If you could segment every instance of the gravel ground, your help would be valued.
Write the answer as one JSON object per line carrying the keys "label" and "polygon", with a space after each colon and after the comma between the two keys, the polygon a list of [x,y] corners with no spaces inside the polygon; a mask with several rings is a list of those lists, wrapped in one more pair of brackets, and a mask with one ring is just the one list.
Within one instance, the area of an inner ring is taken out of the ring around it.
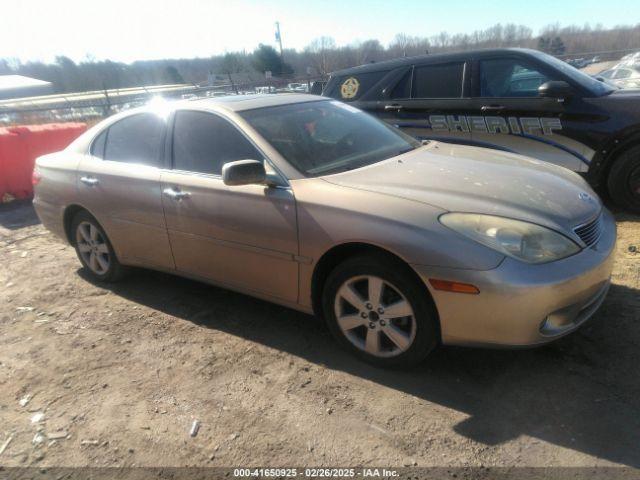
{"label": "gravel ground", "polygon": [[[380,370],[361,363],[339,349],[320,322],[308,316],[235,293],[164,274],[139,270],[118,285],[95,285],[84,276],[72,248],[61,243],[39,225],[29,204],[0,205],[0,465],[7,466],[322,466],[374,465],[403,466],[640,466],[640,218],[618,214],[619,239],[612,289],[599,313],[580,331],[551,345],[533,350],[488,350],[442,347],[416,370],[400,372]],[[196,437],[189,436],[194,419],[201,423]]]}

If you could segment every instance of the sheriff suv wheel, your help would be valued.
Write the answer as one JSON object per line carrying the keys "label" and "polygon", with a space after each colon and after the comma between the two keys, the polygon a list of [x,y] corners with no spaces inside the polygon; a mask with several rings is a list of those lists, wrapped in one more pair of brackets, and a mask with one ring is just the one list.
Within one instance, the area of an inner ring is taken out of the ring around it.
{"label": "sheriff suv wheel", "polygon": [[323,294],[323,311],[330,330],[339,343],[367,362],[384,367],[403,367],[412,366],[422,361],[437,344],[439,339],[439,331],[436,311],[425,289],[407,272],[408,267],[385,256],[367,255],[353,258],[337,266],[328,277]]}
{"label": "sheriff suv wheel", "polygon": [[640,145],[629,149],[618,157],[614,162],[611,168],[608,179],[608,191],[615,203],[622,208],[638,213],[640,213]]}

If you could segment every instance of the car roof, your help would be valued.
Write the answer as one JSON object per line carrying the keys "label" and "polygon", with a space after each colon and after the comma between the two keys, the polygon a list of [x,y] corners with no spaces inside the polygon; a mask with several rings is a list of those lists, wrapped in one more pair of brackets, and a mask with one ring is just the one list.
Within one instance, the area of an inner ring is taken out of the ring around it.
{"label": "car roof", "polygon": [[383,70],[390,70],[407,65],[432,63],[444,61],[449,61],[464,60],[470,58],[478,58],[500,54],[511,54],[516,53],[532,55],[538,55],[541,53],[531,49],[517,48],[502,48],[498,49],[485,49],[473,50],[451,53],[428,54],[409,57],[405,57],[374,63],[370,63],[333,72],[331,75],[341,75],[358,74]]}
{"label": "car roof", "polygon": [[325,97],[303,93],[299,94],[293,93],[280,93],[276,94],[261,94],[239,95],[233,95],[210,98],[196,99],[177,103],[175,107],[185,108],[183,107],[197,105],[200,107],[220,107],[230,111],[236,112],[261,108],[299,103],[315,101],[325,101],[329,100]]}
{"label": "car roof", "polygon": [[[87,131],[95,133],[86,137],[92,141],[99,132],[108,128],[114,123],[124,118],[138,114],[152,112],[166,113],[166,112],[197,107],[197,109],[210,110],[223,109],[231,112],[235,112],[275,106],[317,101],[332,101],[333,99],[325,97],[303,93],[299,94],[291,93],[279,93],[274,94],[229,95],[220,97],[202,98],[186,100],[170,101],[160,98],[151,101],[145,105],[121,111],[100,122]],[[76,148],[85,149],[89,147],[87,142],[78,142]]]}

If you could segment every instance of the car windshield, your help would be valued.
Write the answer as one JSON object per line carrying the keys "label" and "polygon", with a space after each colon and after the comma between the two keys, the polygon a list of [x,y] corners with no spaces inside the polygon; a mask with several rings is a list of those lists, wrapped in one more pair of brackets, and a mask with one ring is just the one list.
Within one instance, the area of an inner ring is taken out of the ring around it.
{"label": "car windshield", "polygon": [[421,143],[397,129],[353,107],[337,101],[313,101],[239,112],[280,154],[298,170],[307,176],[318,176],[357,168],[387,159],[417,148]]}
{"label": "car windshield", "polygon": [[598,80],[579,70],[565,62],[553,56],[540,52],[534,53],[541,59],[572,79],[573,81],[589,91],[595,96],[600,96],[607,95],[616,90],[610,85],[604,82]]}

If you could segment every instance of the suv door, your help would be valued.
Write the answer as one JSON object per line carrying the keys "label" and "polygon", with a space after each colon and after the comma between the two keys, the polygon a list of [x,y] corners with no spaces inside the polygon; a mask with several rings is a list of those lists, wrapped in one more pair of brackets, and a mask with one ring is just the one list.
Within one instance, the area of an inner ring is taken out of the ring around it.
{"label": "suv door", "polygon": [[298,289],[298,265],[294,258],[298,251],[296,214],[293,193],[288,187],[268,187],[264,185],[226,186],[221,179],[221,170],[224,163],[244,159],[265,160],[264,156],[231,121],[214,113],[194,110],[179,110],[174,116],[172,128],[171,157],[172,169],[162,172],[163,202],[171,245],[177,269],[188,274],[208,279],[220,284],[293,302],[297,301]]}
{"label": "suv door", "polygon": [[575,171],[587,171],[589,163],[595,152],[582,143],[570,137],[579,137],[586,129],[585,123],[593,114],[593,110],[586,107],[578,96],[567,99],[547,98],[538,96],[538,87],[549,80],[566,80],[555,71],[527,59],[514,56],[503,56],[491,58],[480,58],[475,66],[475,79],[473,104],[475,120],[471,124],[471,138],[475,144],[507,150],[560,165]]}
{"label": "suv door", "polygon": [[162,147],[166,126],[163,117],[151,113],[137,113],[117,121],[101,132],[93,142],[89,153],[79,161],[78,192],[81,204],[87,208],[103,226],[120,260],[129,263],[143,264],[164,269],[173,269],[174,265],[167,234],[161,200],[160,179],[160,170],[162,159]]}
{"label": "suv door", "polygon": [[383,98],[379,105],[378,115],[386,121],[399,127],[409,134],[419,139],[430,139],[448,141],[459,143],[468,143],[470,139],[469,126],[464,115],[469,113],[469,99],[465,97],[465,90],[469,80],[465,61],[460,60],[434,64],[415,65],[408,69],[395,85],[391,85],[383,94]]}

